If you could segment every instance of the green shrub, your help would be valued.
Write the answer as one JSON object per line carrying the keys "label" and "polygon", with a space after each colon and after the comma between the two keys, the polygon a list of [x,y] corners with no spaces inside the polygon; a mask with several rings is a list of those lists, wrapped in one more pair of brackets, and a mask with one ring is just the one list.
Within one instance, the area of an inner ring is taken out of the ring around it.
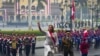
{"label": "green shrub", "polygon": [[34,31],[19,31],[21,30],[17,31],[13,30],[14,31],[0,31],[0,33],[7,34],[13,34],[11,33],[16,34],[21,34],[19,35],[24,34],[26,33],[27,34],[35,34],[37,36],[43,36],[44,34],[37,30],[36,31],[32,30]]}

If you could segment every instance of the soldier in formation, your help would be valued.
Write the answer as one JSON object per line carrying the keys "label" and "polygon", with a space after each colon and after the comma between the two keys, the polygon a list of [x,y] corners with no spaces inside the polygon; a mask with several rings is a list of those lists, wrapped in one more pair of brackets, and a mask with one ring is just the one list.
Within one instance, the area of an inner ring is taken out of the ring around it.
{"label": "soldier in formation", "polygon": [[34,34],[29,34],[31,35],[27,34],[21,35],[15,34],[7,35],[9,34],[4,34],[0,33],[0,55],[5,56],[14,56],[18,55],[19,52],[19,56],[22,56],[23,54],[22,50],[23,51],[24,49],[26,56],[29,56],[30,52],[31,52],[33,56],[35,54],[35,50],[36,38]]}

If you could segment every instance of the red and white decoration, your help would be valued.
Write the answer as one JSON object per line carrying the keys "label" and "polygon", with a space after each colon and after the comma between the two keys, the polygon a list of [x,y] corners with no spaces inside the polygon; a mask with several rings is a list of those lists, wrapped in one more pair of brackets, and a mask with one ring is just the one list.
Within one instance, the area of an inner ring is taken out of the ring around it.
{"label": "red and white decoration", "polygon": [[72,4],[71,7],[72,5],[71,10],[71,19],[74,20],[75,18],[75,5],[74,0],[72,0]]}

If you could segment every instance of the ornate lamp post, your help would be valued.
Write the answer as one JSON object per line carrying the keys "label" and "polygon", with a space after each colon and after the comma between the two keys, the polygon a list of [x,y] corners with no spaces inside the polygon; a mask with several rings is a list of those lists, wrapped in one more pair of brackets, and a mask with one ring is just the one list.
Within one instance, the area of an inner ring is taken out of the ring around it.
{"label": "ornate lamp post", "polygon": [[61,18],[61,28],[63,29],[64,28],[64,24],[63,19],[64,21],[64,17],[63,13],[64,9],[63,0],[60,5],[60,9],[62,13]]}
{"label": "ornate lamp post", "polygon": [[96,13],[95,16],[96,14],[95,18],[96,16],[96,27],[98,27],[99,22],[98,24],[99,14],[100,11],[99,4],[96,5],[96,11],[95,9]]}
{"label": "ornate lamp post", "polygon": [[28,4],[29,10],[28,18],[28,22],[29,30],[32,30],[32,23],[31,12],[31,1],[33,0],[28,0]]}

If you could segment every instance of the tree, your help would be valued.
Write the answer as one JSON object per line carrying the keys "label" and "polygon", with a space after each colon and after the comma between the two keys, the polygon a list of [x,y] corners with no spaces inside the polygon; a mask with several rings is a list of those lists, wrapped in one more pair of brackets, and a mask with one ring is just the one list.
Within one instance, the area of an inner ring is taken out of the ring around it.
{"label": "tree", "polygon": [[41,11],[40,10],[45,8],[44,4],[43,3],[47,4],[47,1],[45,0],[32,0],[33,3],[36,2],[38,3],[36,9],[37,11]]}

